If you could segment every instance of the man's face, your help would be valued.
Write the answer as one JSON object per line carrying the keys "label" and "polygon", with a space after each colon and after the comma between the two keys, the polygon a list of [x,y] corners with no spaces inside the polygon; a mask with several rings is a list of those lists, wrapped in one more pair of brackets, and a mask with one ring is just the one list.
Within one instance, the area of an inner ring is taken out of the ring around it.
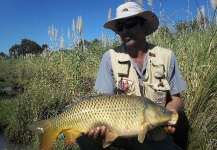
{"label": "man's face", "polygon": [[143,22],[140,20],[136,18],[128,18],[130,19],[126,19],[118,20],[116,26],[117,34],[121,37],[123,44],[129,47],[133,46],[141,40],[144,42],[145,34],[145,30],[146,30],[145,26],[145,22]]}

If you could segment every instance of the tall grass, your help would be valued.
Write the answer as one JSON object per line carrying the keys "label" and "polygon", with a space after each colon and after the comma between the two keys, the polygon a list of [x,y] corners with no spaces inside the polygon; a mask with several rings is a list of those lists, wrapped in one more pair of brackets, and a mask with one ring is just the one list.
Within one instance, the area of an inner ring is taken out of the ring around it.
{"label": "tall grass", "polygon": [[[202,148],[203,149],[212,149],[212,147],[216,147],[217,139],[216,140],[217,134],[216,130],[217,126],[217,91],[217,66],[216,68],[217,62],[217,54],[216,50],[217,46],[217,33],[216,35],[217,27],[206,32],[202,32],[197,34],[192,34],[193,38],[188,40],[189,45],[186,45],[186,56],[179,57],[184,59],[186,57],[192,58],[190,60],[186,59],[187,61],[181,64],[183,66],[183,70],[187,75],[185,78],[188,85],[188,93],[186,93],[185,98],[186,99],[185,110],[189,120],[191,126],[194,130],[189,137],[189,148],[192,149]],[[195,140],[196,139],[201,142],[196,143]],[[192,47],[190,51],[188,50],[190,46]],[[206,143],[206,145],[201,145],[201,143]]]}
{"label": "tall grass", "polygon": [[[186,114],[188,122],[181,124],[184,125],[188,124],[189,128],[187,149],[213,149],[217,148],[217,134],[216,130],[217,126],[217,77],[217,51],[216,53],[217,45],[217,27],[206,30],[201,30],[193,32],[189,32],[185,31],[176,35],[175,34],[169,35],[166,31],[163,35],[167,34],[166,39],[162,38],[162,33],[157,34],[152,42],[157,44],[168,48],[174,50],[176,55],[185,81],[187,85],[187,89],[182,95],[185,102],[184,113]],[[180,137],[186,133],[180,133]],[[184,130],[188,132],[188,129]]]}

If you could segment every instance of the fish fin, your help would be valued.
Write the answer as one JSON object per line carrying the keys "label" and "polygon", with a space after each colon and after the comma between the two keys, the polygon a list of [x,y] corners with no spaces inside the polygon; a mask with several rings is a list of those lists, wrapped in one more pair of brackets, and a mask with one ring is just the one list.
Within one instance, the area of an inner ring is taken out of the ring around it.
{"label": "fish fin", "polygon": [[105,134],[105,139],[103,141],[103,148],[105,148],[109,146],[110,144],[111,146],[111,144],[118,136],[118,134],[114,133],[111,132],[107,130]]}
{"label": "fish fin", "polygon": [[138,134],[138,141],[141,143],[143,143],[144,140],[147,132],[148,130],[148,125],[149,124],[145,123],[142,125],[142,129]]}
{"label": "fish fin", "polygon": [[51,148],[60,132],[54,130],[52,124],[51,120],[53,119],[48,119],[46,120],[38,121],[33,123],[28,126],[28,129],[40,135],[40,150],[47,150],[51,149]]}
{"label": "fish fin", "polygon": [[65,142],[66,146],[72,145],[71,144],[78,138],[76,137],[80,137],[78,136],[82,133],[80,132],[75,131],[72,129],[68,130],[66,130],[63,132],[65,136],[66,140],[66,144]]}

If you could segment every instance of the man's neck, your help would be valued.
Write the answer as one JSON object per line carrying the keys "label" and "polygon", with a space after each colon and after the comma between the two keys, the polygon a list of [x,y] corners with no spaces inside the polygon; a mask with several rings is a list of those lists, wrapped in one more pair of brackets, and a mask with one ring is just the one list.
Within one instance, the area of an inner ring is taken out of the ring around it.
{"label": "man's neck", "polygon": [[148,50],[148,44],[146,41],[145,44],[142,46],[136,48],[136,47],[129,49],[129,47],[127,51],[131,58],[134,60],[138,67],[139,67],[140,71],[142,71],[143,64]]}
{"label": "man's neck", "polygon": [[145,43],[136,46],[136,45],[133,47],[126,47],[126,50],[128,54],[129,54],[131,58],[136,59],[143,59],[146,54],[148,50],[148,43],[147,42],[143,42]]}

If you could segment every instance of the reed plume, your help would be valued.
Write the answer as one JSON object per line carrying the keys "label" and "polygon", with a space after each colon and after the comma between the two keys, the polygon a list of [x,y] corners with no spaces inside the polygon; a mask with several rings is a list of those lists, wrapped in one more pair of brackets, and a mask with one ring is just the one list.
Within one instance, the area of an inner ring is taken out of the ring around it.
{"label": "reed plume", "polygon": [[55,34],[54,31],[54,26],[52,24],[52,26],[51,33],[53,39]]}
{"label": "reed plume", "polygon": [[72,23],[72,31],[75,32],[75,23],[73,18]]}
{"label": "reed plume", "polygon": [[217,0],[211,0],[211,5],[214,11],[217,9]]}
{"label": "reed plume", "polygon": [[58,29],[55,29],[55,39],[57,42],[58,38]]}
{"label": "reed plume", "polygon": [[153,7],[153,0],[148,0],[148,5],[152,7]]}
{"label": "reed plume", "polygon": [[60,38],[60,49],[64,49],[65,48],[64,43],[64,37],[63,39],[64,32],[62,28],[62,34]]}
{"label": "reed plume", "polygon": [[76,25],[77,31],[78,31],[80,36],[81,36],[82,32],[82,28],[83,24],[82,21],[82,17],[80,16],[78,16],[77,21],[77,27]]}
{"label": "reed plume", "polygon": [[48,34],[50,37],[51,32],[50,25],[48,28]]}
{"label": "reed plume", "polygon": [[71,39],[70,30],[68,27],[68,39],[70,40]]}
{"label": "reed plume", "polygon": [[108,14],[108,21],[112,20],[111,19],[111,9],[110,7]]}
{"label": "reed plume", "polygon": [[143,4],[143,0],[137,0],[137,1],[141,6]]}

